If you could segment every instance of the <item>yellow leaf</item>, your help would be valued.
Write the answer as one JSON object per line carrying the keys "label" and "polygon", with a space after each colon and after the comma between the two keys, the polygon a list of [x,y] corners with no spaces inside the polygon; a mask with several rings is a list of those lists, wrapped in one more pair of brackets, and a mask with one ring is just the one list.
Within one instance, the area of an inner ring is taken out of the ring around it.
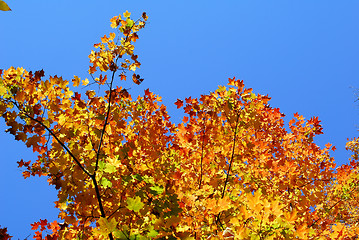
{"label": "yellow leaf", "polygon": [[246,207],[242,205],[239,209],[242,215],[242,218],[246,220],[251,216],[249,212]]}
{"label": "yellow leaf", "polygon": [[126,18],[129,18],[131,14],[131,13],[126,10],[126,12],[122,15]]}
{"label": "yellow leaf", "polygon": [[131,64],[129,67],[129,70],[134,71],[136,70],[136,65],[135,64]]}
{"label": "yellow leaf", "polygon": [[230,223],[234,225],[235,226],[240,226],[241,224],[241,223],[238,218],[235,217],[230,219]]}
{"label": "yellow leaf", "polygon": [[66,210],[67,208],[67,203],[65,202],[60,202],[62,203],[59,202],[57,206],[58,208],[62,210]]}
{"label": "yellow leaf", "polygon": [[82,84],[83,86],[87,86],[89,84],[89,80],[87,78],[84,80],[82,80]]}
{"label": "yellow leaf", "polygon": [[74,76],[73,80],[72,78],[73,86],[75,87],[79,86],[80,80],[81,79],[77,76]]}
{"label": "yellow leaf", "polygon": [[0,96],[2,96],[6,94],[7,92],[6,88],[4,86],[0,86]]}
{"label": "yellow leaf", "polygon": [[260,191],[256,191],[256,192],[253,193],[255,194],[249,193],[247,194],[248,204],[249,208],[253,210],[259,210],[256,208],[257,204],[261,203],[260,198],[261,197],[261,193]]}
{"label": "yellow leaf", "polygon": [[228,196],[224,196],[224,197],[225,198],[219,199],[217,204],[218,206],[217,208],[219,212],[222,211],[229,210],[227,209],[231,208],[231,201]]}
{"label": "yellow leaf", "polygon": [[108,35],[110,35],[109,39],[112,41],[114,38],[115,40],[116,34],[115,33],[111,33]]}
{"label": "yellow leaf", "polygon": [[333,239],[339,239],[339,237],[344,235],[345,231],[345,225],[339,222],[336,223],[336,224],[332,226],[332,229],[333,231],[330,236]]}
{"label": "yellow leaf", "polygon": [[282,210],[278,200],[275,201],[274,200],[271,204],[271,208],[272,212],[273,215],[278,216],[281,214]]}
{"label": "yellow leaf", "polygon": [[290,223],[292,222],[296,222],[295,221],[297,218],[297,210],[294,209],[292,212],[288,213],[287,212],[285,213],[284,214],[286,221]]}
{"label": "yellow leaf", "polygon": [[0,10],[5,11],[11,11],[11,9],[9,7],[4,1],[0,0]]}
{"label": "yellow leaf", "polygon": [[59,115],[58,118],[58,123],[59,125],[63,125],[67,120],[67,117],[64,115]]}
{"label": "yellow leaf", "polygon": [[98,221],[100,232],[100,233],[104,235],[109,235],[107,234],[111,233],[116,230],[117,223],[115,219],[116,218],[112,218],[109,222],[106,218],[101,217]]}
{"label": "yellow leaf", "polygon": [[116,16],[113,16],[115,17],[111,18],[110,23],[111,21],[111,27],[113,28],[117,28],[118,26],[117,19],[120,17]]}
{"label": "yellow leaf", "polygon": [[296,232],[296,235],[303,239],[304,237],[305,239],[309,231],[306,224],[304,224],[298,227],[297,228],[295,234]]}

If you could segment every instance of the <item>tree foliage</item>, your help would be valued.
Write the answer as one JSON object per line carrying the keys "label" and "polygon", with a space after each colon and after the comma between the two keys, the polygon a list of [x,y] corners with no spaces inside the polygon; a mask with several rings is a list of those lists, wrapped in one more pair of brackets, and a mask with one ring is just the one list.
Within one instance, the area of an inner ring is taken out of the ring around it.
{"label": "tree foliage", "polygon": [[[32,224],[36,239],[260,239],[354,239],[359,234],[358,217],[358,139],[349,142],[347,147],[355,153],[348,164],[337,168],[329,152],[335,148],[328,144],[323,149],[314,143],[314,137],[323,131],[317,116],[306,121],[300,114],[295,114],[286,130],[283,113],[269,105],[269,97],[254,93],[251,89],[246,89],[242,80],[229,79],[227,86],[220,86],[217,90],[198,99],[190,97],[176,102],[177,108],[183,108],[185,115],[182,123],[176,125],[171,122],[165,106],[161,104],[161,98],[147,89],[142,96],[133,99],[128,90],[119,86],[119,81],[129,78],[138,85],[144,80],[137,74],[128,74],[141,66],[134,52],[134,43],[139,37],[137,32],[143,28],[147,20],[146,12],[138,21],[131,20],[131,14],[127,11],[122,15],[111,18],[111,26],[118,31],[103,37],[89,56],[91,81],[76,76],[70,81],[75,89],[86,87],[86,93],[71,90],[69,81],[57,76],[51,76],[44,81],[44,70],[33,72],[18,67],[0,71],[0,113],[10,128],[6,130],[38,154],[35,161],[18,161],[25,178],[37,175],[47,177],[49,183],[59,191],[56,203],[62,223],[40,220]],[[103,93],[91,90],[92,83],[107,89]]]}

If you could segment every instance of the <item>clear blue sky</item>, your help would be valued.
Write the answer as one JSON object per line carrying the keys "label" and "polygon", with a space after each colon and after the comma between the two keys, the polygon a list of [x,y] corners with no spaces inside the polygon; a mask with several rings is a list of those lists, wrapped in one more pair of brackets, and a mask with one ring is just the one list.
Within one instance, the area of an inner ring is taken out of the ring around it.
{"label": "clear blue sky", "polygon": [[[13,12],[0,12],[0,69],[22,66],[29,70],[43,69],[47,75],[59,75],[70,80],[75,74],[83,78],[88,77],[88,57],[94,43],[110,31],[109,18],[127,10],[135,17],[146,11],[149,17],[148,26],[139,33],[140,38],[136,46],[136,51],[142,64],[140,74],[146,79],[139,87],[129,84],[132,94],[136,96],[148,88],[161,96],[174,122],[181,121],[182,112],[173,105],[177,98],[196,97],[214,90],[220,85],[225,85],[229,77],[243,79],[247,87],[253,88],[255,93],[267,94],[272,97],[271,105],[280,108],[288,121],[296,111],[307,119],[317,115],[322,122],[325,133],[315,140],[321,146],[330,141],[338,149],[333,154],[338,164],[347,163],[349,154],[345,149],[346,140],[358,136],[359,102],[355,102],[355,88],[359,88],[359,14],[359,0],[336,1],[329,0],[273,1],[243,0],[224,1],[147,1],[120,1],[116,0],[90,1],[49,0],[17,1],[6,0]],[[48,185],[45,178],[34,177],[24,180],[15,162],[21,159],[31,160],[36,158],[31,151],[4,131],[6,127],[1,118],[0,129],[1,166],[0,171],[0,225],[8,227],[10,233],[21,240],[32,233],[30,223],[42,219],[55,220],[58,213],[53,203],[56,199],[56,190]]]}

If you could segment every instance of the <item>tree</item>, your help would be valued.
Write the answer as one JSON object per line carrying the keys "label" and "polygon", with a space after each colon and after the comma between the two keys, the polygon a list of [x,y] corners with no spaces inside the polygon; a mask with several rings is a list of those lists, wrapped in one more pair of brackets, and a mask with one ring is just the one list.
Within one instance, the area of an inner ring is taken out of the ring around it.
{"label": "tree", "polygon": [[[323,150],[313,142],[315,136],[322,133],[320,122],[316,116],[306,121],[297,113],[289,123],[289,130],[285,129],[282,112],[270,106],[269,97],[253,93],[252,89],[246,89],[242,80],[229,79],[228,86],[221,86],[215,91],[198,99],[190,97],[176,102],[178,108],[183,108],[186,115],[178,126],[171,122],[165,106],[160,104],[160,97],[147,89],[142,97],[133,100],[127,89],[118,86],[118,81],[127,79],[130,72],[140,67],[138,56],[134,54],[134,43],[138,38],[137,32],[144,27],[147,19],[145,12],[137,22],[131,19],[128,11],[111,19],[111,26],[118,31],[103,37],[89,56],[91,65],[89,69],[93,84],[108,88],[103,94],[88,89],[85,94],[71,91],[68,82],[57,75],[44,80],[44,71],[29,72],[22,68],[1,70],[0,101],[0,112],[9,127],[8,131],[38,154],[36,161],[18,161],[25,178],[36,175],[47,176],[49,183],[58,190],[58,199],[56,203],[62,223],[41,220],[32,224],[36,239],[207,239],[353,239],[359,234],[358,219],[358,169],[357,146],[352,142],[347,145],[355,153],[349,164],[337,168],[329,152],[335,148],[328,144]],[[74,76],[72,83],[73,87],[88,86],[90,81]],[[137,74],[131,74],[131,79],[138,85],[144,80]]]}

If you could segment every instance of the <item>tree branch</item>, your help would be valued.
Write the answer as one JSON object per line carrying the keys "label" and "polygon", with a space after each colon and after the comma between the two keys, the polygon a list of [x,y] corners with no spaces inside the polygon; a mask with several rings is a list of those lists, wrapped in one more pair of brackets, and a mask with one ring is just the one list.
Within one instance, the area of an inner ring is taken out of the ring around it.
{"label": "tree branch", "polygon": [[236,144],[237,130],[239,122],[239,113],[237,116],[236,126],[235,127],[234,134],[233,145],[232,150],[230,163],[228,169],[227,175],[224,186],[222,193],[222,198],[224,197],[226,186],[228,182],[230,174],[230,172],[233,162],[235,150]]}
{"label": "tree branch", "polygon": [[66,151],[72,158],[81,169],[84,173],[90,177],[91,177],[91,175],[84,167],[80,162],[73,154],[69,148],[60,140],[58,138],[53,131],[42,122],[34,118],[25,112],[21,111],[16,103],[15,102],[16,107],[27,117],[33,121],[37,122],[39,124],[45,128],[50,134],[52,136],[56,139],[56,140]]}

